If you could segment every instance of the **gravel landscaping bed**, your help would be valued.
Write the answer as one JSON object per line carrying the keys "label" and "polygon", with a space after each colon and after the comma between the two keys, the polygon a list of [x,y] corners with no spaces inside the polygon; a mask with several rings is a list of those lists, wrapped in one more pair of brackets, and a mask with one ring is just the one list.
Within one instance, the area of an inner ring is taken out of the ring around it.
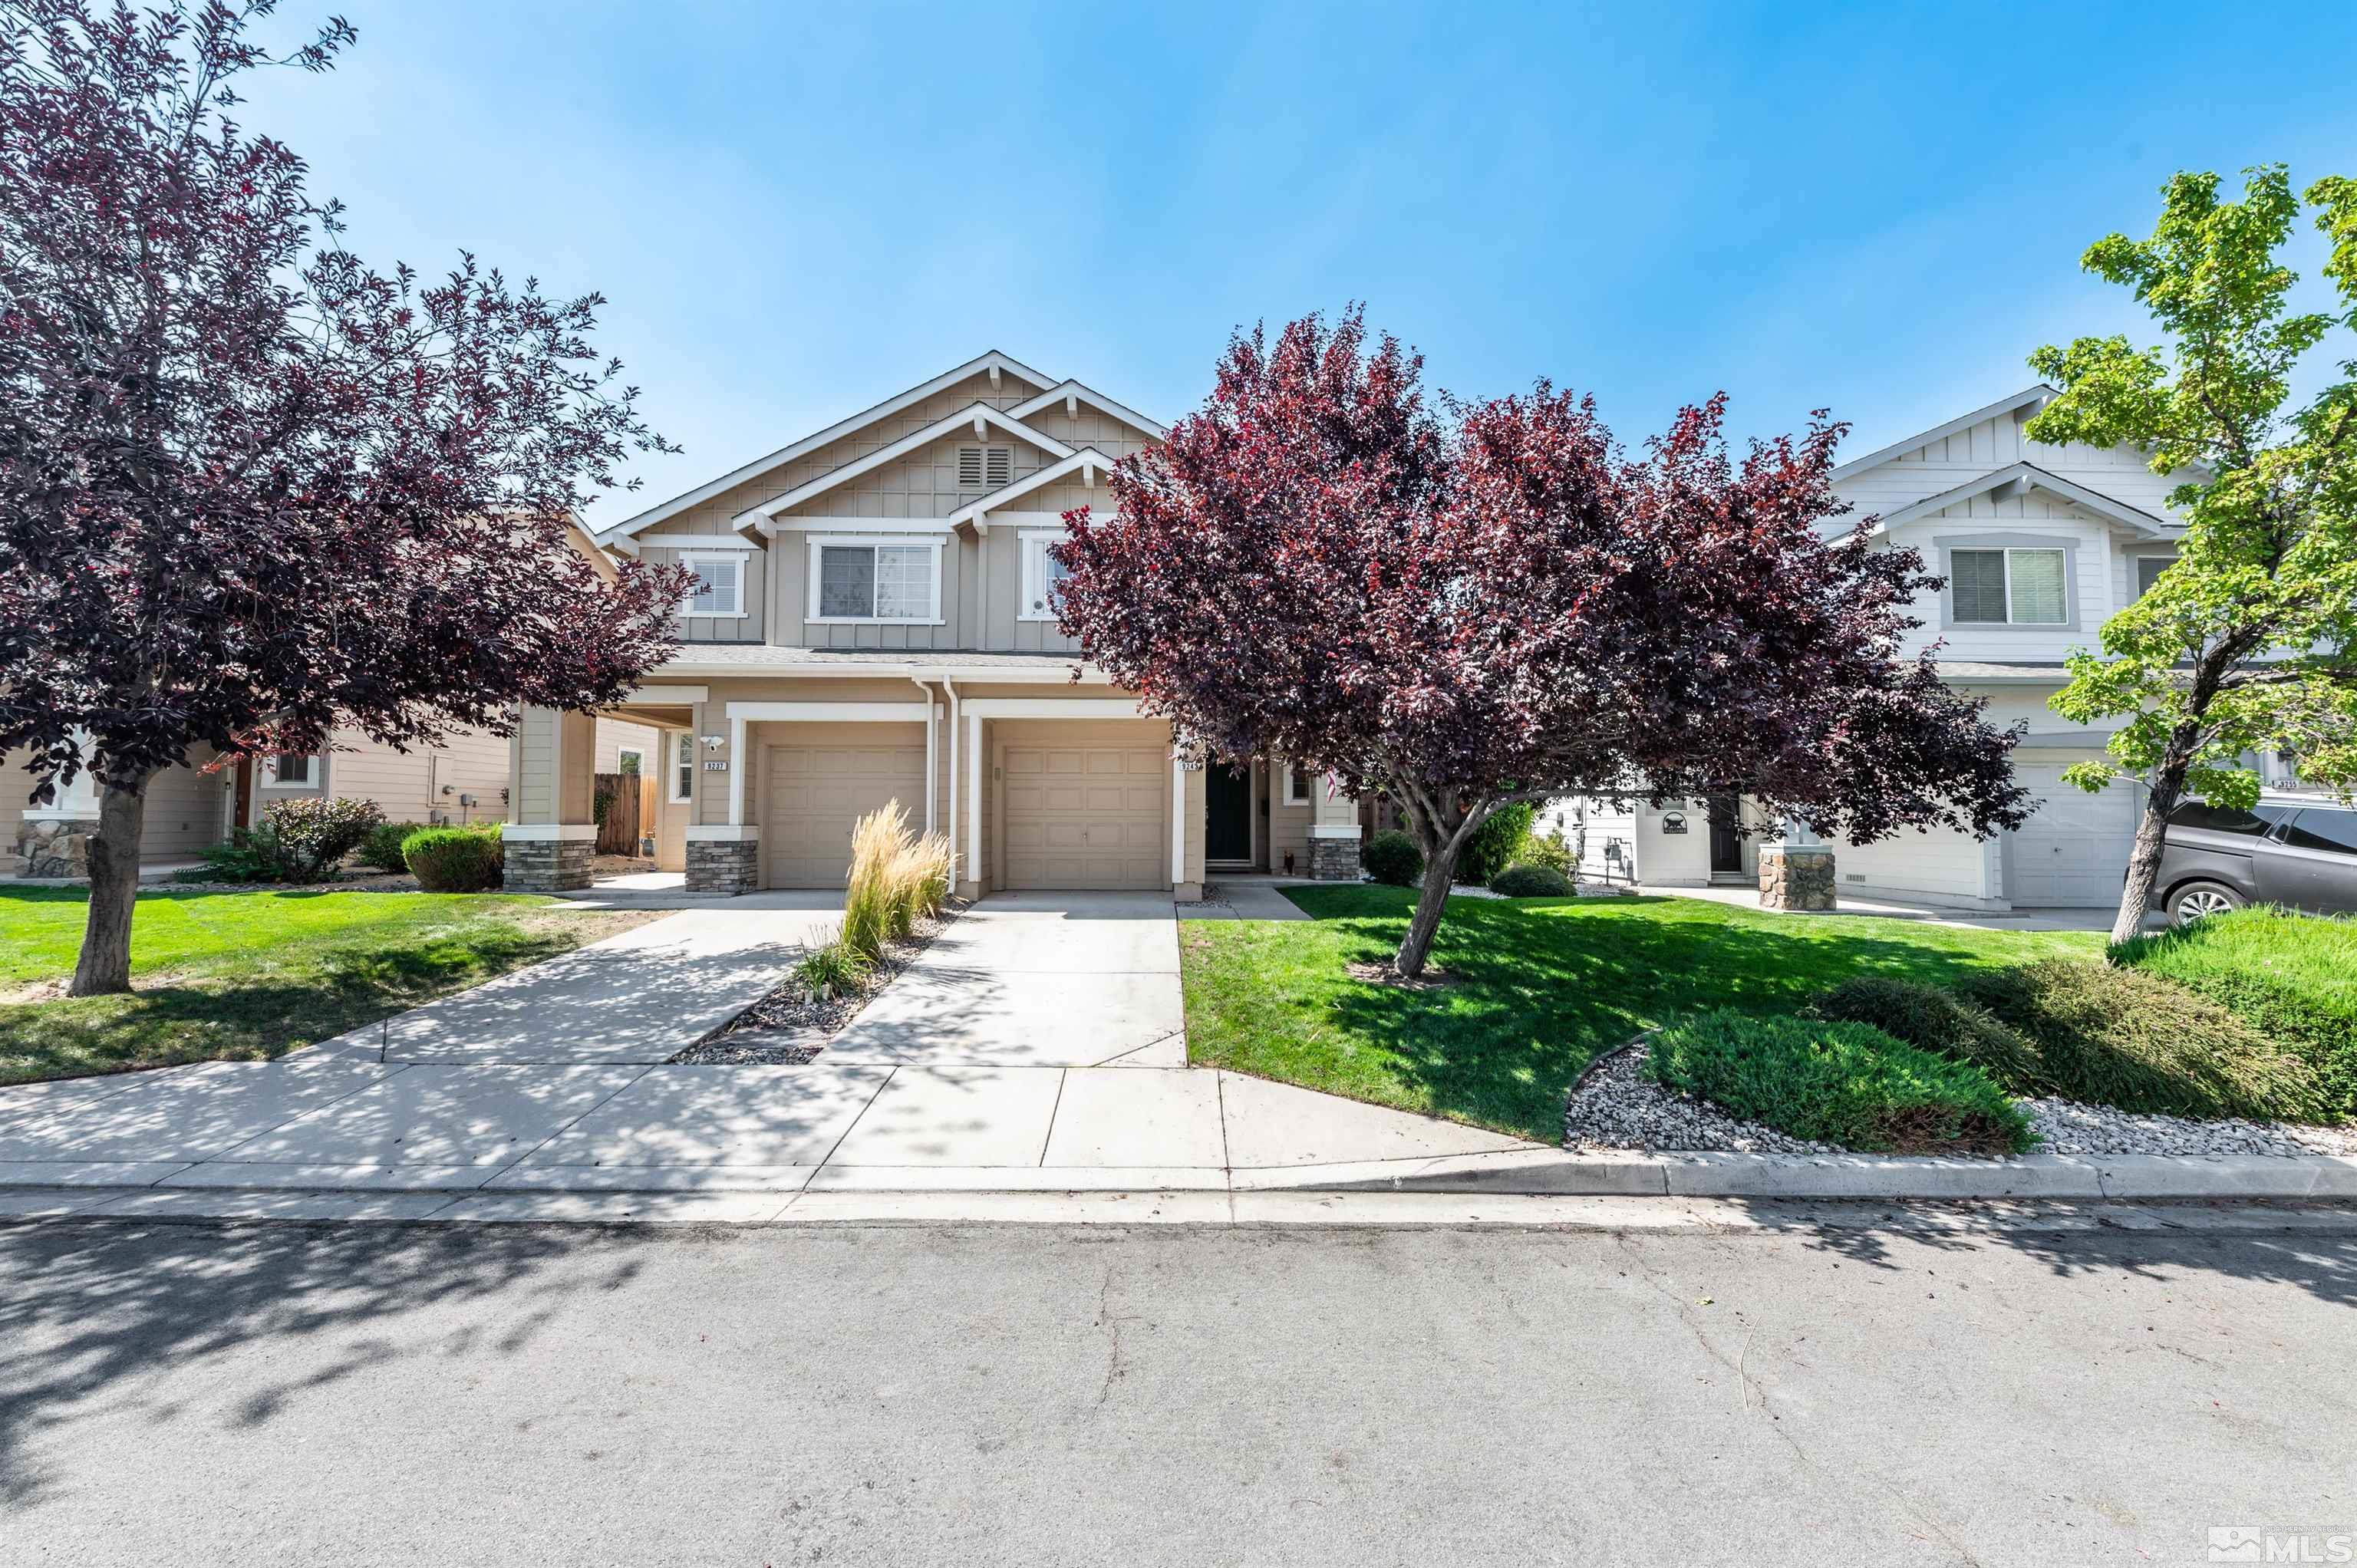
{"label": "gravel landscaping bed", "polygon": [[[1659,1152],[1736,1152],[1768,1155],[1844,1154],[1851,1151],[1791,1136],[1729,1114],[1711,1103],[1668,1089],[1641,1073],[1646,1047],[1641,1039],[1599,1058],[1575,1087],[1566,1107],[1566,1148]],[[2031,1099],[2019,1101],[2040,1142],[2040,1152],[2070,1155],[2257,1155],[2293,1156],[2321,1155],[2357,1156],[2357,1128],[2269,1123],[2236,1119],[2203,1120],[2131,1112],[2061,1100]]]}
{"label": "gravel landscaping bed", "polygon": [[842,1029],[870,999],[920,955],[955,919],[960,908],[951,905],[938,917],[920,918],[909,938],[888,943],[860,990],[813,1000],[791,976],[710,1036],[669,1058],[673,1063],[707,1065],[799,1065],[814,1059],[823,1049],[827,1037]]}

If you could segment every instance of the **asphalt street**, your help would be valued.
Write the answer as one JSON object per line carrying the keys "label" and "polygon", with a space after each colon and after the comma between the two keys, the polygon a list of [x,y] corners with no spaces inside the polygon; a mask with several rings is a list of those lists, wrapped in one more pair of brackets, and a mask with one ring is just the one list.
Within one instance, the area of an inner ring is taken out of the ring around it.
{"label": "asphalt street", "polygon": [[0,1563],[60,1564],[1235,1564],[2177,1563],[2208,1561],[2213,1527],[2327,1537],[2357,1530],[2357,1233],[2341,1227],[2286,1231],[1970,1230],[1799,1220],[1740,1233],[937,1225],[779,1228],[218,1224],[68,1220],[0,1226]]}

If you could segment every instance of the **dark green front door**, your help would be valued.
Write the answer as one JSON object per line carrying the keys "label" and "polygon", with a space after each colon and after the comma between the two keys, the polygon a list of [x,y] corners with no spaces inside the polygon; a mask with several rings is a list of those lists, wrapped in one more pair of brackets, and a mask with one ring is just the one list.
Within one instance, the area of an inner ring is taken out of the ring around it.
{"label": "dark green front door", "polygon": [[1213,763],[1206,768],[1207,807],[1205,854],[1207,861],[1249,862],[1252,854],[1251,812],[1251,781],[1248,769]]}

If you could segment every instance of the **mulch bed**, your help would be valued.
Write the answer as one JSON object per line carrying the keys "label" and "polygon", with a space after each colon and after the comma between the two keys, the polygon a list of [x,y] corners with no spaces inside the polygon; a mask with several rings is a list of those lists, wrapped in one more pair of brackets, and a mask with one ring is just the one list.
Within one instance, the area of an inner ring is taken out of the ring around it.
{"label": "mulch bed", "polygon": [[710,1035],[670,1058],[673,1063],[709,1065],[800,1065],[816,1058],[823,1049],[828,1037],[843,1029],[885,985],[908,967],[956,918],[963,907],[951,904],[937,918],[920,918],[909,938],[890,942],[858,990],[813,1000],[795,979],[789,978]]}

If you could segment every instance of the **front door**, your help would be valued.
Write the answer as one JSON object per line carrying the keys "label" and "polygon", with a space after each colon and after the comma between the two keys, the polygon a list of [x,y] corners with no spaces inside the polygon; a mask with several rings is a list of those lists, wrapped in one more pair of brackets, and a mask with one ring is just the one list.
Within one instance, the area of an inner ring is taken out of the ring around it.
{"label": "front door", "polygon": [[1205,850],[1206,861],[1249,863],[1252,857],[1251,779],[1249,769],[1212,762],[1206,768],[1207,811]]}
{"label": "front door", "polygon": [[1743,870],[1738,803],[1734,796],[1713,796],[1708,800],[1710,869],[1713,875],[1742,875]]}

